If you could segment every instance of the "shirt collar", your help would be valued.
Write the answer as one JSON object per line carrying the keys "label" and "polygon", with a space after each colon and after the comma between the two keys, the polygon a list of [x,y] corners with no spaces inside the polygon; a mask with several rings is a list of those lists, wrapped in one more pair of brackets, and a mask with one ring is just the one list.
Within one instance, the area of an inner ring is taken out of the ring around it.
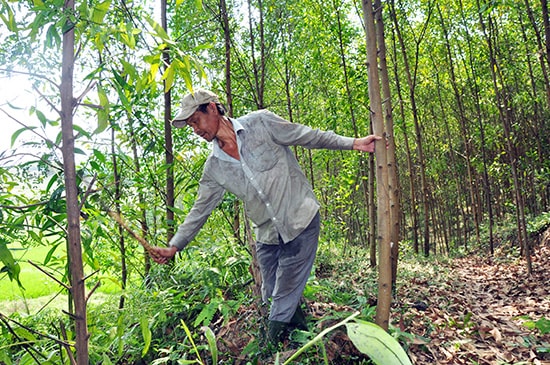
{"label": "shirt collar", "polygon": [[[236,161],[236,160],[223,151],[219,146],[216,139],[213,141],[213,145],[212,154],[213,156],[223,160],[230,161]],[[241,143],[238,131],[244,130],[244,128],[240,122],[236,119],[230,118],[227,119],[232,123],[234,131],[235,131],[236,135],[237,143],[239,151],[240,151]]]}

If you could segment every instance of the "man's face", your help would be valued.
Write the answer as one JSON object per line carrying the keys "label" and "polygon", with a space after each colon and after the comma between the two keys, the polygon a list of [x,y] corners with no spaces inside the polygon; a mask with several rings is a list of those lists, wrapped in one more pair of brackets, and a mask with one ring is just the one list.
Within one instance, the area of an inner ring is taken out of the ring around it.
{"label": "man's face", "polygon": [[213,140],[217,133],[219,125],[219,117],[217,113],[216,105],[214,103],[210,103],[207,109],[206,114],[198,110],[187,119],[186,124],[192,128],[194,133],[199,136],[203,138],[209,142]]}

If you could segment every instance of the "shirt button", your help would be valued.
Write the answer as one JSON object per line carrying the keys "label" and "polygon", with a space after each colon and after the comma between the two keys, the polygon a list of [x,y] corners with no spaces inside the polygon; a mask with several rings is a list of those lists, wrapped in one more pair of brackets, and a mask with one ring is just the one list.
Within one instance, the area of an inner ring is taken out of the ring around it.
{"label": "shirt button", "polygon": [[274,217],[273,216],[272,221],[276,221],[277,219],[278,218]]}

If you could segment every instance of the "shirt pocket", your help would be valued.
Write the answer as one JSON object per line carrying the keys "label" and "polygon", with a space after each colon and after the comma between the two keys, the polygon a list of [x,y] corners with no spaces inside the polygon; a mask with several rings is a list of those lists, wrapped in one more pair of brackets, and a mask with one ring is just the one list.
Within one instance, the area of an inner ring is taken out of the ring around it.
{"label": "shirt pocket", "polygon": [[246,145],[242,148],[243,157],[252,170],[262,172],[270,170],[274,168],[281,156],[279,148],[264,140],[257,140],[253,141],[247,141]]}

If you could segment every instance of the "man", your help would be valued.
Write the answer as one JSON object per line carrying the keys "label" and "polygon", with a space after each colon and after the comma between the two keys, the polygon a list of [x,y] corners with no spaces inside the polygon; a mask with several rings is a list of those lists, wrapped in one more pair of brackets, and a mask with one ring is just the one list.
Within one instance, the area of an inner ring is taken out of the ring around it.
{"label": "man", "polygon": [[265,302],[272,299],[268,321],[268,340],[277,346],[290,326],[307,329],[305,319],[299,303],[316,255],[320,225],[318,211],[320,206],[309,183],[289,146],[299,145],[308,148],[317,148],[373,152],[375,143],[380,137],[371,135],[363,138],[350,138],[289,122],[267,110],[257,111],[236,119],[225,117],[225,110],[215,93],[201,89],[182,98],[182,109],[173,122],[174,127],[190,126],[196,134],[213,144],[213,150],[206,162],[199,186],[198,196],[191,210],[167,247],[154,247],[152,257],[158,263],[165,264],[194,238],[223,197],[225,191],[230,191],[243,201],[247,215],[253,222],[255,227],[257,256],[262,276],[262,298]]}

